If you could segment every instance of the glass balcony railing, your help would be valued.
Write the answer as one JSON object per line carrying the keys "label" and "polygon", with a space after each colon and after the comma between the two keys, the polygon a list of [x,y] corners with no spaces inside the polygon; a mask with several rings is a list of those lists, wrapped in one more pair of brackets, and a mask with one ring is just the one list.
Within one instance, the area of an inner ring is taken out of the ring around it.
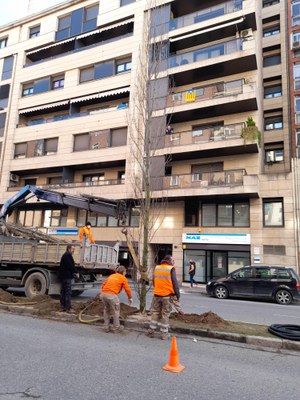
{"label": "glass balcony railing", "polygon": [[235,12],[241,10],[243,6],[243,0],[231,0],[205,9],[203,10],[170,20],[169,24],[169,30],[172,30],[195,24],[201,22],[212,19],[217,17]]}
{"label": "glass balcony railing", "polygon": [[168,176],[164,177],[163,186],[163,190],[190,188],[206,188],[213,187],[234,186],[238,186],[243,185],[244,175],[246,175],[246,171],[243,169],[239,169],[237,170],[232,170],[216,172],[205,172],[189,174]]}
{"label": "glass balcony railing", "polygon": [[[58,116],[56,117],[46,118],[38,120],[30,121],[25,122],[25,126],[31,126],[48,123],[77,118],[85,116],[97,114],[105,112],[114,111],[122,109],[128,108],[128,103],[122,103],[118,105],[97,110],[95,110],[84,112],[65,115]],[[22,127],[23,123],[17,126]]]}
{"label": "glass balcony railing", "polygon": [[210,127],[202,127],[196,128],[191,131],[178,132],[174,132],[173,134],[165,136],[165,147],[171,147],[175,146],[196,144],[227,140],[241,138],[243,126],[244,127],[244,123],[237,123],[224,126]]}
{"label": "glass balcony railing", "polygon": [[173,68],[177,66],[180,66],[210,59],[214,59],[218,57],[234,53],[243,49],[242,43],[243,43],[241,39],[235,39],[230,41],[229,41],[202,48],[189,52],[177,55],[173,55],[168,58],[168,68]]}

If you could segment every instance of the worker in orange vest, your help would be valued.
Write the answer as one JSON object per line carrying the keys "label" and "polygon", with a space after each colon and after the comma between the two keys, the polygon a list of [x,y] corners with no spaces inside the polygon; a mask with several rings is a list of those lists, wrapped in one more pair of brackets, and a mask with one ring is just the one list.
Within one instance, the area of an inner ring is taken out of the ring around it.
{"label": "worker in orange vest", "polygon": [[120,301],[117,295],[124,289],[128,297],[129,303],[131,306],[132,302],[132,294],[126,277],[125,276],[126,272],[126,268],[121,265],[116,267],[116,272],[108,277],[103,283],[100,297],[103,303],[104,307],[104,330],[107,334],[110,330],[110,317],[113,317],[113,327],[112,332],[116,333],[123,331],[123,326],[120,325]]}
{"label": "worker in orange vest", "polygon": [[176,276],[176,272],[174,266],[174,258],[170,255],[166,255],[159,266],[158,264],[154,270],[154,294],[151,307],[151,317],[149,330],[147,335],[150,337],[154,337],[155,331],[158,325],[158,322],[160,322],[161,339],[164,340],[169,338],[168,328],[169,330],[169,315],[171,310],[170,299],[174,298],[175,301],[179,302],[180,295],[178,282]]}
{"label": "worker in orange vest", "polygon": [[88,221],[84,227],[80,228],[79,233],[79,239],[82,240],[86,237],[86,242],[89,246],[89,244],[94,244],[95,242],[95,240],[94,240],[91,228],[91,223],[89,222]]}

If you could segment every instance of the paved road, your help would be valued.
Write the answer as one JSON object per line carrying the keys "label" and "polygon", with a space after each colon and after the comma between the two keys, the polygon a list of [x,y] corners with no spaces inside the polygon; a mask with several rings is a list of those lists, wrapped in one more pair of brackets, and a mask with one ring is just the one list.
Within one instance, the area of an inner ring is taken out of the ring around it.
{"label": "paved road", "polygon": [[147,338],[144,334],[126,331],[118,335],[103,333],[99,327],[42,320],[0,312],[0,351],[1,357],[0,380],[0,399],[7,400],[23,399],[62,400],[146,400],[156,398],[164,398],[170,400],[189,400],[198,399],[221,400],[225,399],[238,400],[267,400],[298,399],[298,366],[300,362],[300,354],[291,352],[264,351],[248,346],[205,339],[199,339],[195,342],[191,337],[177,337],[180,362],[187,368],[179,374],[173,374],[160,368],[168,362],[170,350],[170,342]]}
{"label": "paved road", "polygon": [[[290,305],[280,305],[276,303],[259,301],[234,299],[219,300],[205,295],[203,288],[196,288],[193,292],[188,288],[181,288],[181,300],[184,310],[188,313],[194,313],[201,314],[208,311],[212,311],[224,319],[232,321],[256,323],[269,325],[274,324],[295,324],[300,325],[300,301]],[[89,290],[76,299],[82,299],[91,297],[95,297],[98,292],[97,290]],[[147,299],[147,307],[150,308],[152,296],[152,292],[149,292]],[[127,298],[125,293],[121,293],[121,301],[126,302]],[[138,301],[134,293],[134,305],[138,306]]]}

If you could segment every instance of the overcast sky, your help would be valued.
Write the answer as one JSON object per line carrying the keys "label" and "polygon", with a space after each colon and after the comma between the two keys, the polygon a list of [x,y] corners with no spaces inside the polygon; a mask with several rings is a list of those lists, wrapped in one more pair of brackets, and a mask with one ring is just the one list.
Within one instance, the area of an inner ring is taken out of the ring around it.
{"label": "overcast sky", "polygon": [[[0,18],[0,26],[5,25],[9,23],[17,20],[27,16],[28,8],[28,4],[29,0],[0,0],[0,11],[1,9]],[[36,11],[42,10],[52,6],[53,5],[60,3],[67,0],[30,0],[34,2],[35,10]]]}

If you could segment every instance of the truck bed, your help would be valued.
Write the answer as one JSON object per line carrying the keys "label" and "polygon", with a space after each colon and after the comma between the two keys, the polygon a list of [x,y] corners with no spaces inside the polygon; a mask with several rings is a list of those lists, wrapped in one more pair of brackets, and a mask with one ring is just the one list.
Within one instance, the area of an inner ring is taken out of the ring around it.
{"label": "truck bed", "polygon": [[[43,265],[49,267],[57,267],[59,264],[62,256],[66,250],[66,243],[40,243],[24,241],[25,242],[20,241],[16,242],[4,242],[0,243],[0,264],[21,264],[26,265],[30,264],[37,265]],[[76,266],[87,269],[110,268],[118,264],[118,248],[95,244],[85,248],[81,242],[79,243],[71,243],[75,246],[75,251],[73,255]]]}

